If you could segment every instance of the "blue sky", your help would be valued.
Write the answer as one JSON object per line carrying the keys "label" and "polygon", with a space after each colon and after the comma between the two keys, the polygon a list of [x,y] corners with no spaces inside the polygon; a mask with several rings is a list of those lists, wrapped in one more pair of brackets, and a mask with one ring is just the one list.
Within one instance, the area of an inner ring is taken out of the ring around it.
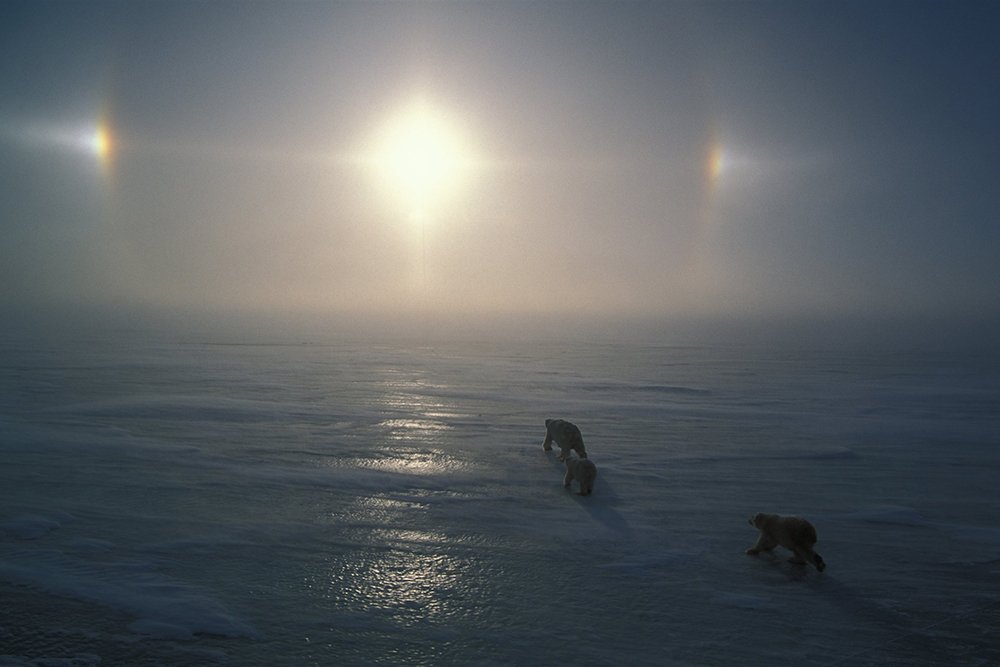
{"label": "blue sky", "polygon": [[[1000,109],[1000,8],[993,2],[661,2],[643,3],[5,2],[0,9],[0,229],[0,301],[16,308],[191,309],[206,312],[388,318],[409,314],[455,319],[563,317],[589,321],[953,321],[968,326],[1000,316],[1000,195],[996,183]],[[421,146],[402,172],[390,165],[401,141]],[[386,140],[401,122],[421,136]]]}

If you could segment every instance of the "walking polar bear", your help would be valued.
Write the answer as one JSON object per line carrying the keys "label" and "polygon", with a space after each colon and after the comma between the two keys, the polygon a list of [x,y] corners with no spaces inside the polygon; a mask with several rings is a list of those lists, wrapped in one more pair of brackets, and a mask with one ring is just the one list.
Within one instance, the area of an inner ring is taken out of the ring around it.
{"label": "walking polar bear", "polygon": [[545,419],[546,433],[542,448],[546,451],[551,451],[553,441],[559,445],[561,451],[559,461],[565,461],[571,450],[575,450],[581,459],[587,459],[587,454],[580,429],[570,422],[560,419]]}
{"label": "walking polar bear", "polygon": [[794,552],[794,556],[788,560],[792,563],[803,564],[812,563],[819,572],[825,570],[825,561],[813,548],[817,540],[815,528],[807,520],[794,516],[783,516],[775,514],[756,513],[749,519],[749,523],[761,531],[756,543],[745,552],[750,555],[755,555],[763,551],[769,551],[779,545]]}
{"label": "walking polar bear", "polygon": [[595,464],[588,459],[584,458],[579,459],[571,457],[567,457],[565,461],[567,470],[564,480],[564,487],[568,489],[575,478],[578,482],[579,488],[577,495],[585,496],[591,494],[593,489],[593,485],[597,475],[597,469]]}

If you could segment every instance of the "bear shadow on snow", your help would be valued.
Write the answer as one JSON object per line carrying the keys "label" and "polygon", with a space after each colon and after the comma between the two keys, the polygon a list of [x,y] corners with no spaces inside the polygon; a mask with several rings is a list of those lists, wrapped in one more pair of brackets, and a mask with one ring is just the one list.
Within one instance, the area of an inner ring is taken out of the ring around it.
{"label": "bear shadow on snow", "polygon": [[912,625],[912,620],[905,614],[871,600],[864,592],[827,574],[823,577],[806,577],[803,568],[794,568],[798,570],[795,580],[802,579],[804,583],[815,595],[822,596],[830,605],[841,609],[855,618],[862,619],[878,627],[894,628],[899,632],[904,632]]}
{"label": "bear shadow on snow", "polygon": [[804,567],[789,562],[785,555],[772,552],[760,553],[756,560],[760,568],[758,572],[764,583],[775,583],[779,581],[809,582],[815,578],[815,572],[811,572]]}

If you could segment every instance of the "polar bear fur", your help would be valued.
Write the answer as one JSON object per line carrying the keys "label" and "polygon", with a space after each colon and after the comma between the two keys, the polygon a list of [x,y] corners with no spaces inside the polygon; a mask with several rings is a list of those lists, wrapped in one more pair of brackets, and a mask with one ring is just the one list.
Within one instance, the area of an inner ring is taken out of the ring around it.
{"label": "polar bear fur", "polygon": [[546,433],[542,448],[546,451],[551,451],[553,441],[559,445],[561,451],[559,461],[565,461],[571,450],[575,451],[581,459],[587,459],[587,454],[580,429],[570,422],[560,419],[545,419]]}
{"label": "polar bear fur", "polygon": [[755,555],[763,551],[769,551],[779,545],[792,551],[795,555],[788,561],[792,563],[801,564],[812,563],[819,572],[825,570],[825,562],[813,548],[817,540],[816,531],[811,523],[801,517],[762,513],[756,513],[749,519],[749,523],[761,531],[756,543],[745,552],[750,555]]}
{"label": "polar bear fur", "polygon": [[567,471],[564,480],[564,487],[569,488],[574,479],[578,481],[579,487],[579,491],[577,495],[590,495],[593,489],[593,485],[597,475],[597,469],[595,464],[589,459],[568,457],[565,461]]}

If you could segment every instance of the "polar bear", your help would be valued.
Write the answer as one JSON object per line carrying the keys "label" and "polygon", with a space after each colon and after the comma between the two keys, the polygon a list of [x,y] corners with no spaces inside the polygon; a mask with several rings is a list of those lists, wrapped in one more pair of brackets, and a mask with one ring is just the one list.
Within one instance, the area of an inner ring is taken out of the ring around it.
{"label": "polar bear", "polygon": [[591,460],[584,458],[579,459],[571,457],[567,457],[565,461],[567,470],[564,480],[564,488],[570,488],[572,480],[577,479],[579,486],[579,491],[576,495],[591,495],[593,488],[593,484],[597,474],[597,469],[595,465]]}
{"label": "polar bear", "polygon": [[551,442],[555,442],[559,445],[561,452],[558,460],[565,461],[571,450],[575,450],[581,459],[586,459],[587,455],[580,429],[570,422],[560,419],[545,419],[546,433],[542,448],[546,451],[552,451]]}
{"label": "polar bear", "polygon": [[749,523],[761,531],[756,543],[745,552],[750,555],[755,555],[762,551],[769,551],[779,545],[793,551],[795,555],[788,560],[792,563],[803,564],[812,563],[819,572],[825,570],[825,563],[821,556],[813,550],[817,538],[815,529],[811,523],[801,517],[762,513],[756,513],[749,519]]}

